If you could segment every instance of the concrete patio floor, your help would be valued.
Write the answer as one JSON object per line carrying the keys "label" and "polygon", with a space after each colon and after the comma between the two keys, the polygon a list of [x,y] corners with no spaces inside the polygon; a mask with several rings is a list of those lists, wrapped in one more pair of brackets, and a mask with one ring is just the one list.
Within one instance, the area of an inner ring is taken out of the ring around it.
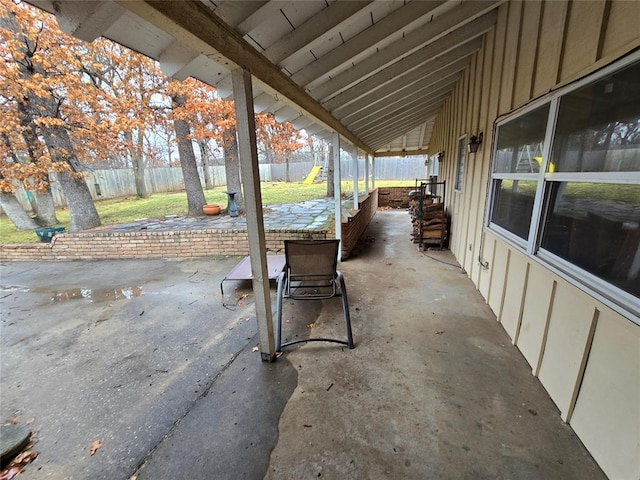
{"label": "concrete patio floor", "polygon": [[[361,254],[340,265],[347,282],[356,348],[352,351],[333,344],[305,344],[291,348],[273,364],[261,363],[257,351],[251,289],[246,283],[229,284],[224,307],[217,286],[237,258],[215,260],[78,262],[2,265],[2,342],[0,379],[2,420],[32,421],[40,454],[20,479],[70,478],[145,479],[295,479],[318,478],[340,479],[431,478],[599,479],[605,477],[568,425],[563,424],[554,405],[475,288],[447,252],[419,252],[410,241],[410,219],[405,211],[379,211],[371,222]],[[343,335],[340,300],[284,303],[285,336]],[[90,457],[89,445],[99,438],[104,446]]]}

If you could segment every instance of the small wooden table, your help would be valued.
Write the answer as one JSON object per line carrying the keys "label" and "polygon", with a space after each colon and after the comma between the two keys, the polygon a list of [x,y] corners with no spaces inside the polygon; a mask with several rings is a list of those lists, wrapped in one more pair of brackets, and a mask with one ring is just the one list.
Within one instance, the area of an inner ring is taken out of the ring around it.
{"label": "small wooden table", "polygon": [[[230,271],[225,276],[221,282],[220,285],[222,295],[224,295],[223,288],[223,282],[227,280],[252,280],[252,273],[250,260],[250,256],[246,256]],[[267,268],[269,280],[276,279],[283,269],[285,264],[285,255],[267,255]]]}

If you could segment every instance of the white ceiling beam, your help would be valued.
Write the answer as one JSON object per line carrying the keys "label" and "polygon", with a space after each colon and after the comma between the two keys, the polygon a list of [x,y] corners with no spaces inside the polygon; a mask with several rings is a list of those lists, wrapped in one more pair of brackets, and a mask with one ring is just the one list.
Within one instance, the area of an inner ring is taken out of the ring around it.
{"label": "white ceiling beam", "polygon": [[403,134],[419,125],[426,117],[438,111],[441,107],[445,100],[443,99],[436,103],[418,106],[406,111],[406,115],[400,116],[395,116],[384,121],[371,128],[369,128],[367,132],[362,134],[362,138],[366,138],[370,141],[380,138],[387,139],[382,143],[388,143],[389,140],[397,138]]}
{"label": "white ceiling beam", "polygon": [[288,77],[256,50],[234,30],[222,21],[208,8],[198,1],[188,0],[177,2],[170,2],[155,0],[149,0],[142,2],[131,2],[124,0],[117,0],[120,4],[179,40],[196,49],[207,46],[214,49],[222,58],[219,60],[231,67],[230,62],[247,70],[259,81],[285,96],[291,101],[329,127],[365,151],[371,153],[371,149],[347,129],[303,89]]}
{"label": "white ceiling beam", "polygon": [[406,156],[427,155],[429,150],[421,149],[409,149],[404,151],[400,151],[396,150],[390,151],[390,147],[388,151],[375,151],[374,156],[379,158],[382,157],[402,157]]}
{"label": "white ceiling beam", "polygon": [[331,34],[333,29],[339,26],[350,17],[371,3],[371,0],[365,1],[335,1],[292,31],[285,35],[265,50],[264,55],[274,63],[279,64],[291,57],[321,37]]}
{"label": "white ceiling beam", "polygon": [[381,119],[375,124],[368,127],[360,132],[361,138],[369,138],[373,135],[381,135],[387,132],[392,133],[391,130],[396,131],[396,138],[407,132],[399,130],[415,120],[424,119],[426,115],[431,114],[438,110],[447,99],[447,95],[443,94],[442,96],[428,100],[420,104],[404,109],[399,112],[395,112]]}
{"label": "white ceiling beam", "polygon": [[184,80],[190,76],[190,74],[188,66],[200,55],[197,51],[185,46],[175,40],[171,45],[161,52],[158,58],[162,72],[168,77],[180,81]]}
{"label": "white ceiling beam", "polygon": [[[457,54],[459,50],[456,49],[441,57],[436,60],[425,65],[424,69],[416,69],[406,75],[386,84],[382,87],[370,93],[366,93],[353,102],[346,105],[338,105],[331,111],[335,116],[340,119],[348,116],[353,113],[358,112],[372,104],[383,100],[402,89],[406,88],[410,89],[424,81],[427,84],[456,73],[460,72],[469,66],[471,52],[460,58]],[[324,106],[327,108],[334,104],[332,100]],[[424,70],[428,70],[429,73],[425,74]]]}
{"label": "white ceiling beam", "polygon": [[[448,36],[437,41],[382,70],[370,77],[350,87],[324,104],[325,108],[332,110],[339,105],[346,105],[380,88],[390,82],[399,81],[403,83],[411,72],[421,66],[429,68],[431,62],[436,61],[439,55],[445,56],[450,51],[455,50],[459,56],[467,56],[479,50],[482,45],[482,39],[476,37],[481,34],[468,38],[459,30]],[[412,75],[421,75],[417,71]],[[424,69],[419,71],[424,75]]]}
{"label": "white ceiling beam", "polygon": [[279,109],[273,113],[277,122],[281,123],[289,121],[298,117],[301,115],[301,112],[289,106],[284,106],[283,108]]}
{"label": "white ceiling beam", "polygon": [[372,126],[374,127],[388,119],[399,117],[401,118],[406,116],[408,110],[433,103],[449,96],[450,92],[454,89],[455,85],[451,83],[443,86],[437,90],[430,91],[425,95],[419,96],[414,99],[410,99],[391,105],[381,113],[368,115],[361,118],[356,122],[347,125],[347,127],[359,135],[363,135],[367,131],[367,127]]}
{"label": "white ceiling beam", "polygon": [[[316,98],[321,99],[332,93],[340,91],[352,84],[375,73],[385,66],[390,64],[422,47],[439,39],[472,21],[479,15],[483,14],[498,6],[501,2],[489,1],[473,1],[463,3],[441,16],[436,18],[427,24],[411,32],[401,39],[384,48],[375,54],[370,56],[349,69],[341,73],[318,87],[310,89],[310,93]],[[494,24],[497,20],[496,11],[482,21]]]}
{"label": "white ceiling beam", "polygon": [[[401,125],[387,133],[383,133],[376,135],[369,139],[370,143],[376,150],[398,138],[403,133],[401,132],[411,130],[419,125],[424,121],[424,117],[422,118],[415,118],[408,120]],[[435,109],[425,113],[429,115],[437,112],[439,110]]]}
{"label": "white ceiling beam", "polygon": [[394,33],[407,27],[432,11],[442,4],[443,0],[431,1],[423,1],[411,2],[401,7],[339,46],[293,75],[292,79],[297,83],[304,86],[330,72],[337,67],[380,42]]}
{"label": "white ceiling beam", "polygon": [[267,20],[281,14],[280,10],[285,2],[274,0],[272,0],[265,3],[256,10],[234,28],[242,35],[246,35],[259,26]]}
{"label": "white ceiling beam", "polygon": [[368,107],[361,110],[351,115],[340,118],[341,122],[349,128],[351,123],[357,123],[359,119],[368,117],[386,109],[400,105],[410,104],[415,102],[425,96],[430,95],[457,82],[462,75],[458,72],[435,80],[434,76],[428,76],[424,82],[418,82],[400,90],[378,102],[373,103]]}
{"label": "white ceiling beam", "polygon": [[253,14],[257,10],[267,3],[267,0],[245,0],[241,1],[233,0],[228,1],[216,2],[217,6],[211,8],[219,18],[220,18],[226,23],[233,27],[235,27]]}
{"label": "white ceiling beam", "polygon": [[111,1],[92,1],[92,2],[73,0],[52,2],[52,6],[55,13],[58,24],[63,31],[84,41],[90,42],[101,36],[124,14],[126,10]]}

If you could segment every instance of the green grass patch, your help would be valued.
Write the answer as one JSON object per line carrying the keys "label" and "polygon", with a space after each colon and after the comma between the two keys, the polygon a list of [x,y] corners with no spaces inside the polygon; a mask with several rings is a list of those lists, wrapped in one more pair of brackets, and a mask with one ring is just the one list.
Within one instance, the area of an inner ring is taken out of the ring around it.
{"label": "green grass patch", "polygon": [[[178,193],[159,193],[145,199],[134,197],[123,197],[96,201],[95,204],[103,225],[110,225],[130,222],[144,218],[162,218],[167,215],[185,216],[187,212],[187,201],[185,192]],[[268,205],[297,202],[325,197],[326,193],[326,183],[316,183],[309,185],[305,185],[301,182],[261,182],[261,189],[263,204]],[[37,243],[39,240],[33,231],[17,231],[13,223],[3,214],[0,218],[0,243]],[[207,203],[217,203],[226,209],[227,202],[226,187],[220,186],[204,192]],[[69,228],[69,214],[67,208],[57,208],[56,212],[60,225]],[[413,180],[406,181],[377,181],[376,186],[400,186],[413,185]],[[342,181],[342,192],[348,193],[353,190],[353,182]],[[359,181],[359,190],[364,191],[364,181]]]}

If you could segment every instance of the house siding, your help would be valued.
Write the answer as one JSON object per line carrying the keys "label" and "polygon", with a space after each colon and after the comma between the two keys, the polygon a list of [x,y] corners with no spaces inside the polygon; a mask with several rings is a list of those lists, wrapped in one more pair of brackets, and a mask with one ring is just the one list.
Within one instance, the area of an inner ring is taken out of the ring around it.
{"label": "house siding", "polygon": [[[483,45],[436,120],[429,148],[430,155],[445,152],[440,174],[449,186],[446,206],[452,217],[451,249],[510,337],[558,407],[562,420],[569,423],[609,478],[637,480],[640,476],[640,326],[558,275],[520,250],[483,228],[495,121],[499,117],[513,111],[618,59],[640,46],[640,31],[636,28],[640,14],[640,2],[525,2],[505,2],[499,9],[496,27],[484,36]],[[484,140],[477,154],[468,154],[462,191],[453,192],[458,138],[483,131]]]}

